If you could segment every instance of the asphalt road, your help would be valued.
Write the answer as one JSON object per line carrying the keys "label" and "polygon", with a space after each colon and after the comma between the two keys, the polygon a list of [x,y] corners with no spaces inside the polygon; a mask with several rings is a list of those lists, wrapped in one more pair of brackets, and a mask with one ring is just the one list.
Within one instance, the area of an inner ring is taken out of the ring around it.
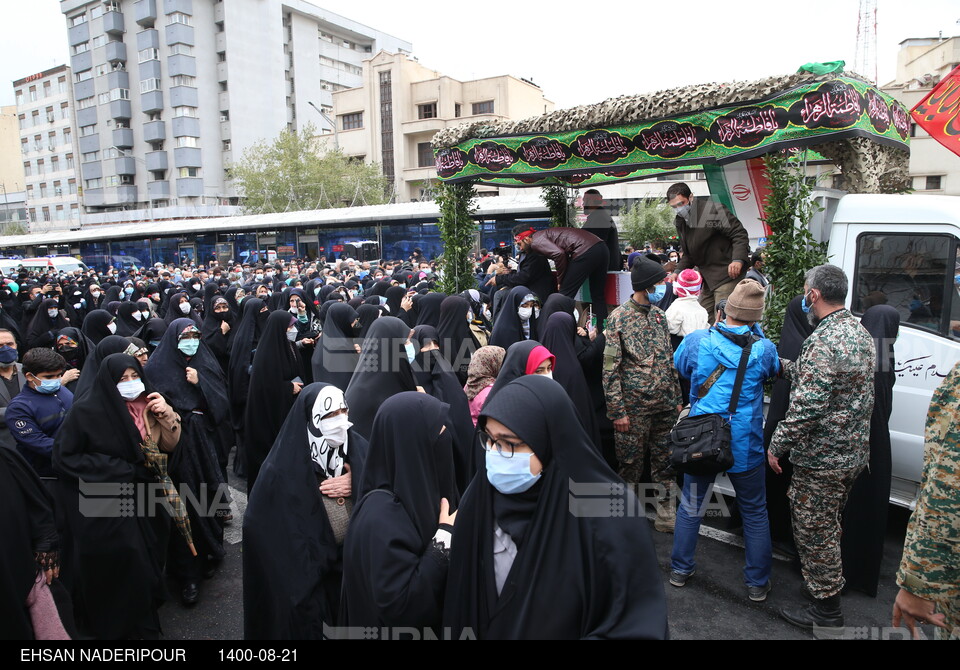
{"label": "asphalt road", "polygon": [[[667,595],[671,638],[677,639],[814,639],[814,635],[793,627],[778,616],[779,607],[801,603],[800,587],[802,582],[798,567],[781,555],[774,562],[772,581],[773,589],[765,603],[749,602],[742,579],[743,551],[738,545],[739,536],[724,529],[725,519],[707,522],[716,528],[703,530],[697,549],[697,573],[684,588],[674,588],[667,582],[673,535],[652,531]],[[242,480],[234,478],[231,471],[231,485],[236,492],[234,520],[227,528],[226,558],[217,574],[202,584],[200,602],[188,610],[179,603],[179,586],[170,583],[172,598],[161,608],[160,615],[166,639],[242,640],[242,542],[240,538],[245,486]],[[846,628],[841,637],[847,639],[901,639],[907,636],[905,629],[890,629],[892,605],[897,592],[895,577],[909,514],[906,510],[891,506],[890,510],[879,594],[877,599],[853,592],[842,597]],[[925,637],[932,638],[932,627],[923,627]]]}

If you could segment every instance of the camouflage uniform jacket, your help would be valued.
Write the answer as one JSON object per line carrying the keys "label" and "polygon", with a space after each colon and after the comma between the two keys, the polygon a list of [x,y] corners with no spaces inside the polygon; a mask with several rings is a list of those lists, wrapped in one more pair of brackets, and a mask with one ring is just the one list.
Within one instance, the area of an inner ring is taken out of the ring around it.
{"label": "camouflage uniform jacket", "polygon": [[779,423],[768,449],[777,458],[790,452],[790,461],[795,465],[816,470],[847,469],[866,465],[868,461],[870,424],[874,401],[874,373],[876,356],[873,338],[845,308],[825,317],[804,343],[796,363],[783,360],[785,375],[793,384],[787,416]]}
{"label": "camouflage uniform jacket", "polygon": [[614,420],[627,417],[629,413],[662,411],[674,408],[681,402],[681,396],[665,312],[657,306],[640,305],[631,299],[613,311],[608,320],[605,332],[606,344],[604,349],[603,384],[607,405],[607,416]]}
{"label": "camouflage uniform jacket", "polygon": [[900,568],[897,577],[898,584],[918,597],[927,599],[960,601],[960,363],[957,364],[933,395],[926,423],[924,465],[921,494],[908,526]]}

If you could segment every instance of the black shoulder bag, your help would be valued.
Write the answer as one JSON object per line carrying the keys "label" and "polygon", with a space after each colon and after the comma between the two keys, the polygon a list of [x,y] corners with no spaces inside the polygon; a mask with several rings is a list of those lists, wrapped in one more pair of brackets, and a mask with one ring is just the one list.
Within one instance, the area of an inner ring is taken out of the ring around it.
{"label": "black shoulder bag", "polygon": [[[729,470],[734,464],[734,457],[731,446],[731,430],[730,423],[736,411],[748,360],[755,339],[751,338],[750,342],[743,347],[727,414],[715,413],[692,416],[687,416],[679,420],[670,432],[671,450],[670,462],[676,470],[682,473],[701,476],[715,474]],[[705,397],[713,385],[727,369],[721,364],[705,382],[698,394],[700,398]]]}

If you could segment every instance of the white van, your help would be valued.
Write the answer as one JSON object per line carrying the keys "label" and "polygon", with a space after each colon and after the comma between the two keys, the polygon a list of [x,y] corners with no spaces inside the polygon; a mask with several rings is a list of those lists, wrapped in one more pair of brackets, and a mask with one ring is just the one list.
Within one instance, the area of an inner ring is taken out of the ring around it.
{"label": "white van", "polygon": [[82,272],[87,272],[87,267],[83,262],[72,256],[50,256],[46,257],[27,258],[20,262],[24,270],[31,272],[45,273],[51,271],[58,273],[72,273],[78,270]]}
{"label": "white van", "polygon": [[0,258],[0,275],[7,276],[17,273],[18,269],[21,264],[21,260],[12,258]]}

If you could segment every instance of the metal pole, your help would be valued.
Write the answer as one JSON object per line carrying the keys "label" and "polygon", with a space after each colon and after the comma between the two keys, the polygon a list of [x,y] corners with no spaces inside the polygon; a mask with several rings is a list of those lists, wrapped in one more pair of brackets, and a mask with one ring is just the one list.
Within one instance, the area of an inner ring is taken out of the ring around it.
{"label": "metal pole", "polygon": [[339,145],[338,130],[335,121],[331,118],[311,101],[307,103],[316,110],[325,121],[332,127],[335,141],[335,150],[339,152]]}

